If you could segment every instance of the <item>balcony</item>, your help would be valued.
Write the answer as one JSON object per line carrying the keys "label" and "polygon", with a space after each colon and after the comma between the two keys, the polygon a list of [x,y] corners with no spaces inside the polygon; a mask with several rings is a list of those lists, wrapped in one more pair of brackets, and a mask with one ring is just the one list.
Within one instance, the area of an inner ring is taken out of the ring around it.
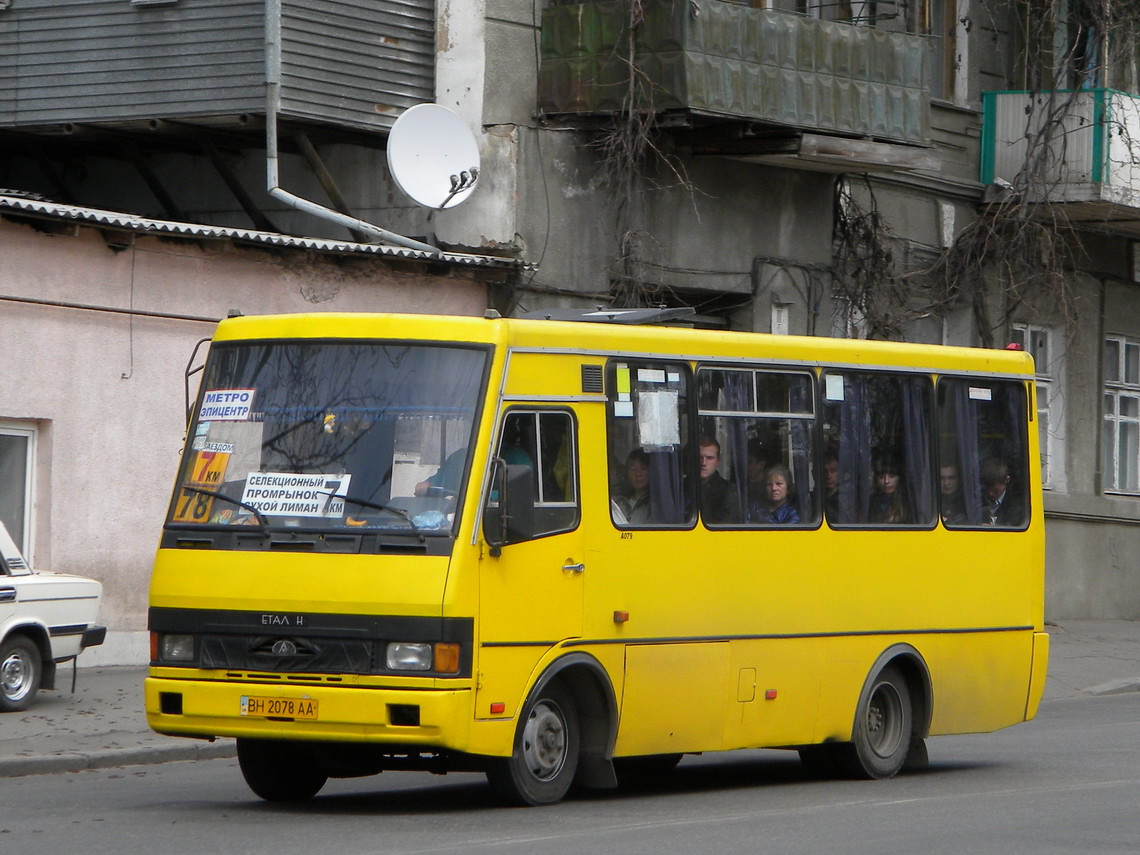
{"label": "balcony", "polygon": [[51,0],[22,0],[0,4],[0,129],[35,134],[90,134],[96,130],[188,133],[187,126],[255,131],[264,121],[269,83],[276,83],[281,97],[278,113],[283,121],[361,134],[386,133],[403,109],[433,97],[435,48],[433,0]]}
{"label": "balcony", "polygon": [[[1140,237],[1140,97],[1110,89],[1040,92],[984,92],[981,180],[987,186],[1000,179],[1029,194],[1029,201],[1061,208],[1069,223]],[[1022,177],[1033,151],[1039,152],[1039,175],[1029,182]],[[1048,139],[1032,150],[1028,139],[1044,137]],[[1054,132],[1041,134],[1051,125]]]}
{"label": "balcony", "polygon": [[[932,168],[936,163],[929,151],[930,133],[927,45],[922,37],[759,9],[724,0],[647,0],[634,42],[634,60],[648,84],[646,97],[634,107],[656,111],[660,123],[692,129],[694,153],[780,161],[809,168],[865,169]],[[549,6],[542,18],[542,59],[539,84],[540,107],[547,115],[579,118],[611,116],[623,110],[629,79],[629,5],[618,0]]]}

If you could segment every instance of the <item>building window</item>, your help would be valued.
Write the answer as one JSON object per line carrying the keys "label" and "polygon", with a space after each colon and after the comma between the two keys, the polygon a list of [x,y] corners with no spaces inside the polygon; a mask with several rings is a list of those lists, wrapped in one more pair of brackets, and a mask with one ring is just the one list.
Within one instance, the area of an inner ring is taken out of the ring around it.
{"label": "building window", "polygon": [[36,432],[34,426],[26,423],[0,422],[0,519],[27,561],[32,565],[32,506],[34,461]]}
{"label": "building window", "polygon": [[1047,489],[1058,487],[1057,478],[1060,474],[1053,462],[1060,460],[1061,447],[1061,405],[1059,379],[1059,359],[1053,348],[1053,332],[1050,328],[1029,324],[1013,324],[1011,340],[1033,356],[1035,363],[1037,408],[1036,415],[1038,427],[1042,485]]}
{"label": "building window", "polygon": [[1103,430],[1104,466],[1104,488],[1105,492],[1140,493],[1140,478],[1138,472],[1140,457],[1140,341],[1123,337],[1106,337],[1104,353],[1104,426]]}

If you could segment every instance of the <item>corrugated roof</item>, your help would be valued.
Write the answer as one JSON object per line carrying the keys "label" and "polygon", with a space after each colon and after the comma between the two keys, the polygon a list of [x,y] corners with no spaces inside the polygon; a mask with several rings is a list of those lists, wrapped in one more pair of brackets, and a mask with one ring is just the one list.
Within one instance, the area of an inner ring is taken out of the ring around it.
{"label": "corrugated roof", "polygon": [[7,210],[45,218],[76,222],[146,234],[179,236],[191,239],[227,239],[266,245],[335,253],[373,255],[405,259],[450,263],[458,266],[503,269],[521,269],[525,266],[519,261],[499,257],[462,253],[442,252],[437,256],[425,251],[396,246],[286,235],[274,232],[214,226],[146,218],[124,213],[57,203],[18,194],[13,191],[0,191],[0,211]]}

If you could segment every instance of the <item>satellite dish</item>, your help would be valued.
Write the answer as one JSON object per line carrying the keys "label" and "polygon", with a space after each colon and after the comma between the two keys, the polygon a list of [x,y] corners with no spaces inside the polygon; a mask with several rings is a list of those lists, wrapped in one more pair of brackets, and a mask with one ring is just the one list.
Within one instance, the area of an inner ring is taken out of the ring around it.
{"label": "satellite dish", "polygon": [[397,118],[390,132],[387,147],[387,159],[390,172],[400,189],[415,202],[425,207],[438,210],[453,207],[464,201],[474,189],[479,175],[480,162],[477,144],[471,129],[451,110],[439,104],[426,103],[411,107]]}

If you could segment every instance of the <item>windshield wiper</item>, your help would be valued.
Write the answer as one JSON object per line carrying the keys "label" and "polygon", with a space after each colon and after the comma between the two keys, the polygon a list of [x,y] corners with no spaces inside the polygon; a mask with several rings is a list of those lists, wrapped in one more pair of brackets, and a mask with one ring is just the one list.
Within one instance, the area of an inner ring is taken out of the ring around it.
{"label": "windshield wiper", "polygon": [[404,509],[389,505],[373,502],[369,500],[353,497],[341,494],[335,494],[330,498],[339,499],[364,507],[388,512],[398,516],[406,521],[421,543],[426,542],[426,538],[413,521],[409,513]]}
{"label": "windshield wiper", "polygon": [[257,508],[252,505],[226,495],[220,492],[193,486],[184,485],[181,489],[216,498],[236,505],[244,509],[251,511],[259,527],[266,538],[271,538],[271,531],[267,522],[264,516]]}

